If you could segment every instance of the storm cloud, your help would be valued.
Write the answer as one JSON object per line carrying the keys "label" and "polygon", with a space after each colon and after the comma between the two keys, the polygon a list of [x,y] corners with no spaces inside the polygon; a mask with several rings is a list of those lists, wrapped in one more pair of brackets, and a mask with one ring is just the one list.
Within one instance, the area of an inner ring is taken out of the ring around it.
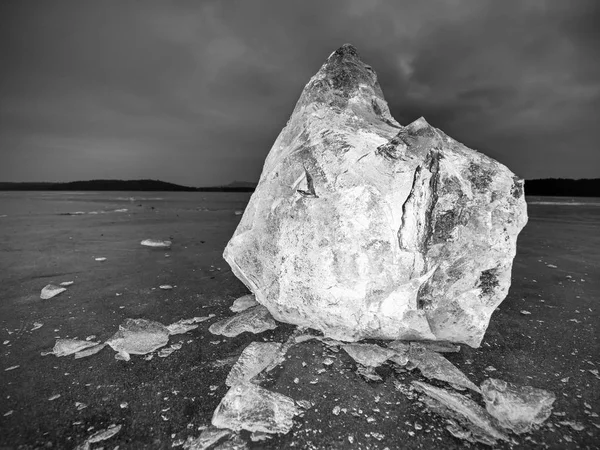
{"label": "storm cloud", "polygon": [[362,59],[374,68],[394,117],[404,125],[421,116],[456,139],[504,163],[524,178],[559,177],[600,177],[600,128],[597,124],[600,110],[600,4],[595,1],[387,1],[171,1],[4,1],[0,7],[0,48],[4,65],[0,75],[0,181],[67,181],[98,178],[154,178],[194,186],[224,184],[234,180],[257,181],[266,155],[290,115],[303,87],[332,51],[348,41],[357,47]]}

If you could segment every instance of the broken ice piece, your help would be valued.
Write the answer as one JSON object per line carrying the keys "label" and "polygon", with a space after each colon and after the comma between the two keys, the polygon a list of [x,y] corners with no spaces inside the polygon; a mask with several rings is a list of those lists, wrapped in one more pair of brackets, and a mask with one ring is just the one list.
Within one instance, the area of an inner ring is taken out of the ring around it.
{"label": "broken ice piece", "polygon": [[16,366],[12,366],[5,369],[5,371],[11,371],[20,367],[20,365],[14,365]]}
{"label": "broken ice piece", "polygon": [[412,361],[425,377],[432,378],[447,382],[451,384],[468,388],[476,392],[480,392],[480,389],[473,383],[454,365],[440,354],[429,350],[416,343],[410,343],[409,360]]}
{"label": "broken ice piece", "polygon": [[496,418],[502,427],[509,429],[518,434],[529,432],[534,426],[542,424],[551,414],[553,404],[556,398],[554,394],[548,391],[527,386],[519,386],[502,380],[490,378],[484,381],[481,386],[481,390],[487,411]]}
{"label": "broken ice piece", "polygon": [[377,374],[374,370],[373,367],[366,367],[359,364],[356,369],[356,373],[361,376],[367,380],[376,382],[383,381],[382,377]]}
{"label": "broken ice piece", "polygon": [[87,405],[83,403],[79,402],[75,402],[76,409],[79,411],[80,410],[87,408]]}
{"label": "broken ice piece", "polygon": [[140,242],[142,246],[157,248],[170,248],[172,243],[171,241],[165,240],[164,241],[151,239],[147,239]]}
{"label": "broken ice piece", "polygon": [[396,351],[389,348],[383,348],[374,344],[346,344],[341,347],[358,363],[364,366],[371,367],[377,367],[396,354]]}
{"label": "broken ice piece", "polygon": [[96,256],[95,261],[101,262],[106,261],[107,258],[103,257],[97,257]]}
{"label": "broken ice piece", "polygon": [[248,294],[243,296],[236,299],[230,308],[231,311],[236,312],[241,312],[250,308],[259,305],[255,298],[254,294]]}
{"label": "broken ice piece", "polygon": [[244,382],[249,381],[268,367],[276,365],[278,362],[283,360],[283,356],[280,352],[282,344],[274,342],[252,342],[243,350],[239,358],[229,373],[225,382],[227,386],[232,386],[240,382]]}
{"label": "broken ice piece", "polygon": [[96,354],[102,350],[106,345],[106,343],[101,343],[96,345],[77,352],[75,353],[74,358],[77,359],[90,356]]}
{"label": "broken ice piece", "polygon": [[163,290],[169,290],[173,289],[173,286],[171,285],[160,285],[159,288]]}
{"label": "broken ice piece", "polygon": [[532,313],[526,310],[521,310],[520,313],[524,315],[529,315]]}
{"label": "broken ice piece", "polygon": [[56,394],[48,398],[49,401],[52,401],[57,399],[61,397],[61,394]]}
{"label": "broken ice piece", "polygon": [[212,419],[212,425],[219,428],[227,428],[235,431],[244,430],[254,432],[277,433],[287,433],[293,425],[293,417],[300,412],[293,399],[281,394],[276,393],[247,382],[241,382],[231,387],[214,412]]}
{"label": "broken ice piece", "polygon": [[181,321],[179,321],[174,323],[167,326],[170,335],[184,334],[185,333],[194,329],[198,328],[198,325],[194,324],[187,324]]}
{"label": "broken ice piece", "polygon": [[42,327],[44,323],[34,322],[33,327],[30,331],[34,331]]}
{"label": "broken ice piece", "polygon": [[129,354],[135,354],[144,355],[152,352],[166,345],[169,339],[169,329],[162,324],[144,319],[126,319],[124,323],[119,326],[119,329],[106,343],[119,353],[114,357],[128,361],[130,359]]}
{"label": "broken ice piece", "polygon": [[258,305],[234,316],[220,321],[213,324],[208,328],[210,332],[217,335],[223,335],[227,337],[234,337],[244,332],[250,332],[256,334],[269,330],[275,329],[277,325],[266,307]]}
{"label": "broken ice piece", "polygon": [[95,443],[103,441],[108,439],[112,437],[118,433],[121,429],[123,425],[110,425],[107,429],[99,431],[91,435],[87,440],[88,443]]}
{"label": "broken ice piece", "polygon": [[231,430],[218,428],[211,426],[202,431],[202,432],[198,438],[188,437],[186,441],[183,446],[184,449],[189,450],[202,450],[210,448],[213,445],[232,434]]}
{"label": "broken ice piece", "polygon": [[255,432],[251,434],[250,438],[252,442],[259,442],[267,440],[273,437],[269,434],[261,432]]}
{"label": "broken ice piece", "polygon": [[57,286],[52,284],[47,284],[41,291],[40,298],[46,300],[54,297],[67,290],[65,289],[67,288]]}
{"label": "broken ice piece", "polygon": [[74,281],[65,281],[67,282],[62,282],[61,281],[60,286],[64,286],[65,287],[70,286],[74,284]]}
{"label": "broken ice piece", "polygon": [[[412,381],[411,385],[420,392],[424,394],[429,398],[434,400],[438,406],[433,412],[443,415],[452,419],[458,419],[473,432],[482,437],[486,437],[480,441],[494,442],[498,439],[504,440],[510,442],[510,438],[504,433],[494,426],[492,417],[479,405],[469,398],[458,393],[435,387],[427,383],[416,381]],[[427,406],[430,407],[434,404],[426,402]]]}
{"label": "broken ice piece", "polygon": [[98,342],[88,341],[76,339],[57,339],[54,347],[51,353],[58,357],[67,356],[81,351],[87,348],[95,346],[99,344]]}

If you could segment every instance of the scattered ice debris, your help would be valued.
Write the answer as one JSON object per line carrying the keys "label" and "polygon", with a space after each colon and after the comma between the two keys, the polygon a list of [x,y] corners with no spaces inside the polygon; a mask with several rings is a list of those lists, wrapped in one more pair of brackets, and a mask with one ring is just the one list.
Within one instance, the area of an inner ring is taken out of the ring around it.
{"label": "scattered ice debris", "polygon": [[88,407],[87,406],[87,405],[83,403],[79,402],[75,402],[75,406],[78,411],[82,410]]}
{"label": "scattered ice debris", "polygon": [[165,284],[167,285],[160,285],[159,288],[163,290],[169,290],[173,289],[173,286],[171,285]]}
{"label": "scattered ice debris", "polygon": [[3,414],[4,417],[7,417],[13,414],[14,412],[14,410],[10,410]]}
{"label": "scattered ice debris", "polygon": [[377,367],[396,354],[396,351],[389,348],[384,348],[374,344],[346,344],[341,347],[358,363],[364,366],[371,367]]}
{"label": "scattered ice debris", "polygon": [[250,332],[256,334],[269,330],[275,329],[277,325],[266,307],[258,305],[229,318],[220,321],[213,324],[208,328],[210,332],[217,335],[223,335],[229,337],[234,337],[244,332]]}
{"label": "scattered ice debris", "polygon": [[243,213],[243,211],[239,210],[237,210],[233,213],[236,215],[242,215]]}
{"label": "scattered ice debris", "polygon": [[88,341],[76,339],[57,339],[54,346],[53,350],[50,352],[45,352],[41,355],[53,354],[58,357],[68,356],[79,352],[87,348],[95,346],[99,344],[98,342]]}
{"label": "scattered ice debris", "polygon": [[14,365],[16,366],[12,366],[5,369],[4,371],[11,371],[16,369],[20,367],[20,365]]}
{"label": "scattered ice debris", "polygon": [[225,438],[232,435],[231,430],[225,429],[216,428],[211,426],[202,431],[202,432],[198,438],[188,437],[186,441],[183,445],[183,448],[187,450],[204,450],[219,442]]}
{"label": "scattered ice debris", "polygon": [[250,308],[259,305],[255,298],[254,294],[248,294],[243,296],[236,299],[230,308],[231,311],[236,312],[241,312]]}
{"label": "scattered ice debris", "polygon": [[144,319],[126,319],[124,323],[119,326],[119,330],[106,343],[117,352],[114,358],[129,361],[131,354],[146,355],[168,344],[169,336],[169,329],[162,324]]}
{"label": "scattered ice debris", "polygon": [[553,404],[556,398],[554,394],[548,391],[527,386],[520,386],[497,379],[489,378],[482,383],[481,388],[487,411],[496,418],[501,426],[519,434],[530,431],[534,426],[542,424],[551,414]]}
{"label": "scattered ice debris", "polygon": [[297,406],[303,409],[307,410],[311,408],[312,408],[313,404],[311,401],[307,400],[297,400],[296,402]]}
{"label": "scattered ice debris", "polygon": [[106,261],[107,258],[103,257],[97,257],[96,256],[95,261],[101,262]]}
{"label": "scattered ice debris", "polygon": [[341,407],[338,405],[337,405],[333,408],[332,413],[337,416],[338,415],[339,415],[341,411]]}
{"label": "scattered ice debris", "polygon": [[470,389],[476,392],[480,392],[480,389],[473,383],[454,365],[440,354],[429,350],[423,347],[418,343],[410,343],[409,360],[412,361],[425,377],[432,378],[447,382],[454,386],[458,386]]}
{"label": "scattered ice debris", "polygon": [[600,380],[600,377],[599,370],[595,369],[588,369],[589,372],[593,374],[596,378]]}
{"label": "scattered ice debris", "polygon": [[33,324],[33,328],[29,331],[34,331],[42,327],[43,325],[43,323],[35,322]]}
{"label": "scattered ice debris", "polygon": [[560,425],[572,427],[571,428],[576,431],[581,431],[585,429],[585,427],[581,424],[577,422],[571,421],[561,421],[557,423],[561,424]]}
{"label": "scattered ice debris", "polygon": [[278,433],[288,433],[293,425],[293,417],[300,412],[293,399],[281,394],[273,392],[247,382],[242,382],[231,387],[214,412],[212,419],[212,425],[219,428],[226,428],[237,431],[242,429],[253,432]]}
{"label": "scattered ice debris", "polygon": [[494,426],[493,419],[484,409],[472,400],[467,397],[457,393],[438,388],[423,382],[413,381],[412,384],[414,388],[426,396],[424,402],[430,410],[447,418],[458,420],[466,430],[460,430],[457,425],[453,430],[449,430],[453,435],[457,435],[453,431],[462,431],[458,437],[491,445],[499,439],[509,442],[512,442],[506,434],[499,430]]}
{"label": "scattered ice debris", "polygon": [[56,394],[48,398],[49,401],[53,401],[61,397],[61,394]]}
{"label": "scattered ice debris", "polygon": [[89,335],[91,336],[87,336],[85,339],[86,341],[90,341],[91,340],[96,339],[96,335]]}
{"label": "scattered ice debris", "polygon": [[[374,370],[373,367],[366,367],[359,364],[357,367],[356,372],[357,374],[370,381],[374,381],[376,382],[383,381],[382,377],[377,374]],[[311,384],[313,384],[312,381]]]}
{"label": "scattered ice debris", "polygon": [[110,425],[107,429],[98,431],[87,438],[85,442],[76,447],[75,450],[88,450],[91,448],[91,444],[99,442],[110,439],[120,431],[123,425]]}
{"label": "scattered ice debris", "polygon": [[232,386],[240,382],[244,382],[249,381],[268,367],[273,367],[284,359],[281,353],[282,344],[274,342],[252,342],[243,350],[239,358],[229,373],[225,382],[227,386]]}
{"label": "scattered ice debris", "polygon": [[164,241],[151,239],[147,239],[142,241],[141,240],[141,245],[144,246],[156,248],[170,248],[172,243],[171,241],[165,240]]}
{"label": "scattered ice debris", "polygon": [[488,366],[483,370],[488,371],[497,371],[497,369],[493,366],[489,365],[491,366]]}
{"label": "scattered ice debris", "polygon": [[128,406],[128,402],[123,402],[121,403],[120,404],[120,408],[123,409],[127,408]]}
{"label": "scattered ice debris", "polygon": [[64,282],[62,282],[61,281],[60,286],[66,287],[70,286],[74,284],[74,281],[68,281]]}
{"label": "scattered ice debris", "polygon": [[198,328],[197,323],[201,323],[214,317],[214,314],[210,314],[209,316],[201,317],[194,317],[190,319],[182,319],[174,323],[167,326],[168,331],[172,335],[183,334],[191,330]]}
{"label": "scattered ice debris", "polygon": [[158,356],[161,357],[166,357],[173,353],[175,351],[181,349],[182,345],[181,343],[175,343],[168,347],[163,348],[158,352]]}
{"label": "scattered ice debris", "polygon": [[260,432],[255,432],[251,434],[250,438],[252,442],[259,442],[264,441],[269,439],[273,436],[271,435],[266,433]]}
{"label": "scattered ice debris", "polygon": [[532,313],[526,310],[521,310],[520,313],[524,315],[529,315]]}
{"label": "scattered ice debris", "polygon": [[549,268],[553,268],[555,269],[558,267],[555,265],[551,264],[547,264],[548,269]]}
{"label": "scattered ice debris", "polygon": [[47,284],[41,291],[40,298],[44,300],[53,298],[54,297],[67,290],[65,289],[67,288],[57,286],[52,284]]}
{"label": "scattered ice debris", "polygon": [[10,340],[5,340],[4,342],[3,340],[3,345],[6,345],[10,343]]}
{"label": "scattered ice debris", "polygon": [[77,352],[75,353],[74,358],[77,359],[94,355],[101,351],[106,345],[106,343],[100,343],[98,344],[93,346]]}

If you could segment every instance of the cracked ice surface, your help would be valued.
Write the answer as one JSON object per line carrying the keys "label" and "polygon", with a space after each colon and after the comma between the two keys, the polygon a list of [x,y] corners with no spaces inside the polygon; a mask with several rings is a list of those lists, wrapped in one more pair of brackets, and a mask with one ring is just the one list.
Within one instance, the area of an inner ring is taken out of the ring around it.
{"label": "cracked ice surface", "polygon": [[119,326],[119,329],[106,343],[116,351],[121,359],[129,360],[129,354],[135,354],[144,355],[164,346],[168,343],[170,333],[168,328],[162,324],[144,319],[126,319],[124,323]]}
{"label": "cracked ice surface", "polygon": [[263,388],[247,382],[242,382],[231,387],[214,412],[212,419],[212,425],[218,428],[226,428],[236,431],[244,429],[251,432],[280,433],[288,433],[293,425],[293,417],[300,413],[293,399],[284,395],[267,390]]}
{"label": "cracked ice surface", "polygon": [[488,412],[497,419],[501,426],[519,434],[530,431],[534,426],[542,424],[551,414],[553,404],[556,398],[552,392],[528,386],[519,386],[502,380],[490,378],[484,381],[481,386],[481,390]]}

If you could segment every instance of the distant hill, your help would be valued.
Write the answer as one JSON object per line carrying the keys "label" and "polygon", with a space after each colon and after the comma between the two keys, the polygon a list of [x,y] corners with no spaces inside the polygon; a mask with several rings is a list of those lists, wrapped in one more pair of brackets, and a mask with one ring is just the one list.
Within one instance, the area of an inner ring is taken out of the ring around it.
{"label": "distant hill", "polygon": [[230,187],[239,188],[237,187],[246,188],[250,188],[255,189],[257,185],[258,184],[254,182],[240,181],[235,181],[226,185],[226,187]]}
{"label": "distant hill", "polygon": [[525,194],[539,196],[561,196],[584,197],[600,197],[600,178],[592,179],[575,179],[551,178],[547,179],[525,180]]}
{"label": "distant hill", "polygon": [[142,179],[144,180],[95,180],[68,182],[64,183],[40,182],[24,182],[20,183],[8,182],[0,182],[0,191],[107,191],[183,191],[192,192],[196,191],[207,192],[251,192],[255,189],[251,182],[246,186],[235,184],[240,182],[236,182],[225,186],[203,187],[199,188],[184,186],[172,183],[156,180]]}

